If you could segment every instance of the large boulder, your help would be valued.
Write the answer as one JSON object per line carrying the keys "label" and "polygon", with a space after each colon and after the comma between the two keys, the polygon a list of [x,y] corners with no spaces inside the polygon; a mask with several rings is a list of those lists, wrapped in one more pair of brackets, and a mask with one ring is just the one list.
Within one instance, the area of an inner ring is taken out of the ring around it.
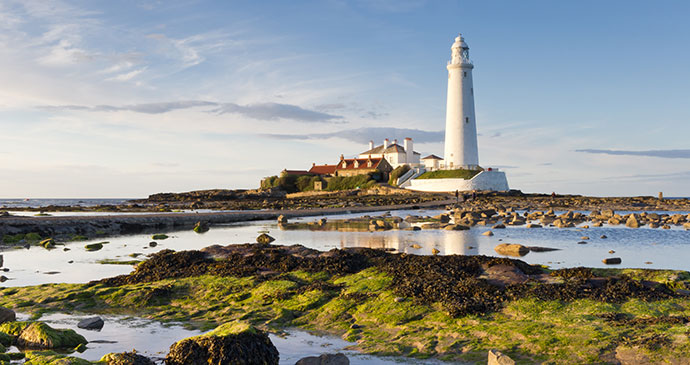
{"label": "large boulder", "polygon": [[103,356],[99,361],[109,365],[155,365],[155,363],[150,359],[142,355],[137,354],[135,350],[131,352],[117,353],[109,353]]}
{"label": "large boulder", "polygon": [[319,356],[312,356],[303,358],[297,361],[295,365],[349,365],[350,363],[349,359],[344,354],[340,353],[334,354],[323,354]]}
{"label": "large boulder", "polygon": [[233,322],[225,324],[206,334],[185,339],[175,343],[171,346],[169,354],[165,357],[165,365],[190,365],[229,364],[245,365],[254,364],[278,364],[279,358],[278,351],[265,333],[244,322]]}
{"label": "large boulder", "polygon": [[42,322],[32,322],[21,330],[16,342],[19,347],[47,349],[72,349],[81,344],[88,344],[87,340],[82,336],[78,334],[73,330],[69,329],[55,329]]}

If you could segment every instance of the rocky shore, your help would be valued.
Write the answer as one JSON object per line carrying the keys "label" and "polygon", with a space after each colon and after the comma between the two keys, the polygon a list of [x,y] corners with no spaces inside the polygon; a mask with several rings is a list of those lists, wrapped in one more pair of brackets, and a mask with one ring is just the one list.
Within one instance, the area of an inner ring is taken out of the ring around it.
{"label": "rocky shore", "polygon": [[38,238],[51,238],[68,240],[74,237],[86,237],[90,238],[124,234],[151,233],[178,230],[192,229],[201,221],[201,226],[246,221],[275,219],[280,216],[291,217],[299,217],[315,215],[326,215],[350,213],[384,211],[396,209],[413,209],[441,207],[447,205],[450,201],[432,201],[427,202],[390,205],[338,208],[324,208],[289,210],[262,210],[234,212],[194,213],[125,214],[120,215],[77,217],[73,216],[61,217],[50,216],[46,217],[32,217],[0,216],[0,237],[4,237],[7,243],[7,236],[33,234]]}
{"label": "rocky shore", "polygon": [[[97,314],[126,314],[166,321],[177,321],[199,328],[219,328],[206,336],[223,338],[194,338],[181,341],[172,347],[166,363],[188,363],[223,356],[223,352],[210,354],[205,346],[234,346],[226,336],[245,323],[273,332],[296,327],[340,335],[363,352],[481,363],[486,363],[488,350],[497,349],[519,362],[538,363],[683,363],[689,361],[690,340],[687,336],[687,325],[690,321],[690,273],[682,271],[591,269],[584,268],[549,270],[514,259],[479,256],[415,256],[362,248],[322,252],[296,245],[244,244],[209,247],[200,251],[162,251],[138,265],[133,273],[84,284],[58,284],[0,289],[0,306],[20,309],[37,317],[44,313],[74,311]],[[252,330],[236,338],[248,352],[266,339],[259,332]],[[276,358],[271,350],[262,350],[268,364]]]}

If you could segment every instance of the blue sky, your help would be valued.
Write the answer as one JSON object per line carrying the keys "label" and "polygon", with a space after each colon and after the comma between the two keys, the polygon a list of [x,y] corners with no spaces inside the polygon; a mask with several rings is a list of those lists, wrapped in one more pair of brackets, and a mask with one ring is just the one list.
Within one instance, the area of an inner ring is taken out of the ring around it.
{"label": "blue sky", "polygon": [[414,137],[417,152],[442,155],[446,89],[446,66],[454,37],[462,31],[475,64],[474,80],[481,165],[505,169],[511,187],[528,192],[551,192],[602,195],[648,195],[687,196],[690,177],[690,66],[690,3],[683,1],[426,1],[422,0],[238,1],[166,0],[78,1],[2,0],[0,10],[0,197],[142,197],[154,192],[217,188],[255,188],[260,178],[287,169],[306,169],[313,163],[334,163],[341,154],[354,155],[364,150],[369,139]]}

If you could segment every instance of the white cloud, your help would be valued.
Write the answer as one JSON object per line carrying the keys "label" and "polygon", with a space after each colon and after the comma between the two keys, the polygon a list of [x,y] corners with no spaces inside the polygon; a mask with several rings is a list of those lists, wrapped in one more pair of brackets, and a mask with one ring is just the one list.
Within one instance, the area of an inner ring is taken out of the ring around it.
{"label": "white cloud", "polygon": [[134,78],[143,72],[148,68],[144,67],[139,69],[133,70],[129,72],[123,73],[106,79],[106,81],[116,81],[121,82],[128,81]]}

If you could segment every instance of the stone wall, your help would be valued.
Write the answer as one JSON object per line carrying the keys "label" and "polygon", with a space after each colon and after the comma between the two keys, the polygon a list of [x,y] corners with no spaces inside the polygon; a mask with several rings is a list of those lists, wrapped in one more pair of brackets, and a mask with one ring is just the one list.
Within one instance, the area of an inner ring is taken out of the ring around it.
{"label": "stone wall", "polygon": [[509,190],[507,179],[505,173],[501,171],[487,171],[485,170],[476,175],[471,180],[450,178],[446,179],[417,179],[411,180],[408,189],[412,190],[430,192],[442,192],[467,191],[476,190],[505,191]]}

